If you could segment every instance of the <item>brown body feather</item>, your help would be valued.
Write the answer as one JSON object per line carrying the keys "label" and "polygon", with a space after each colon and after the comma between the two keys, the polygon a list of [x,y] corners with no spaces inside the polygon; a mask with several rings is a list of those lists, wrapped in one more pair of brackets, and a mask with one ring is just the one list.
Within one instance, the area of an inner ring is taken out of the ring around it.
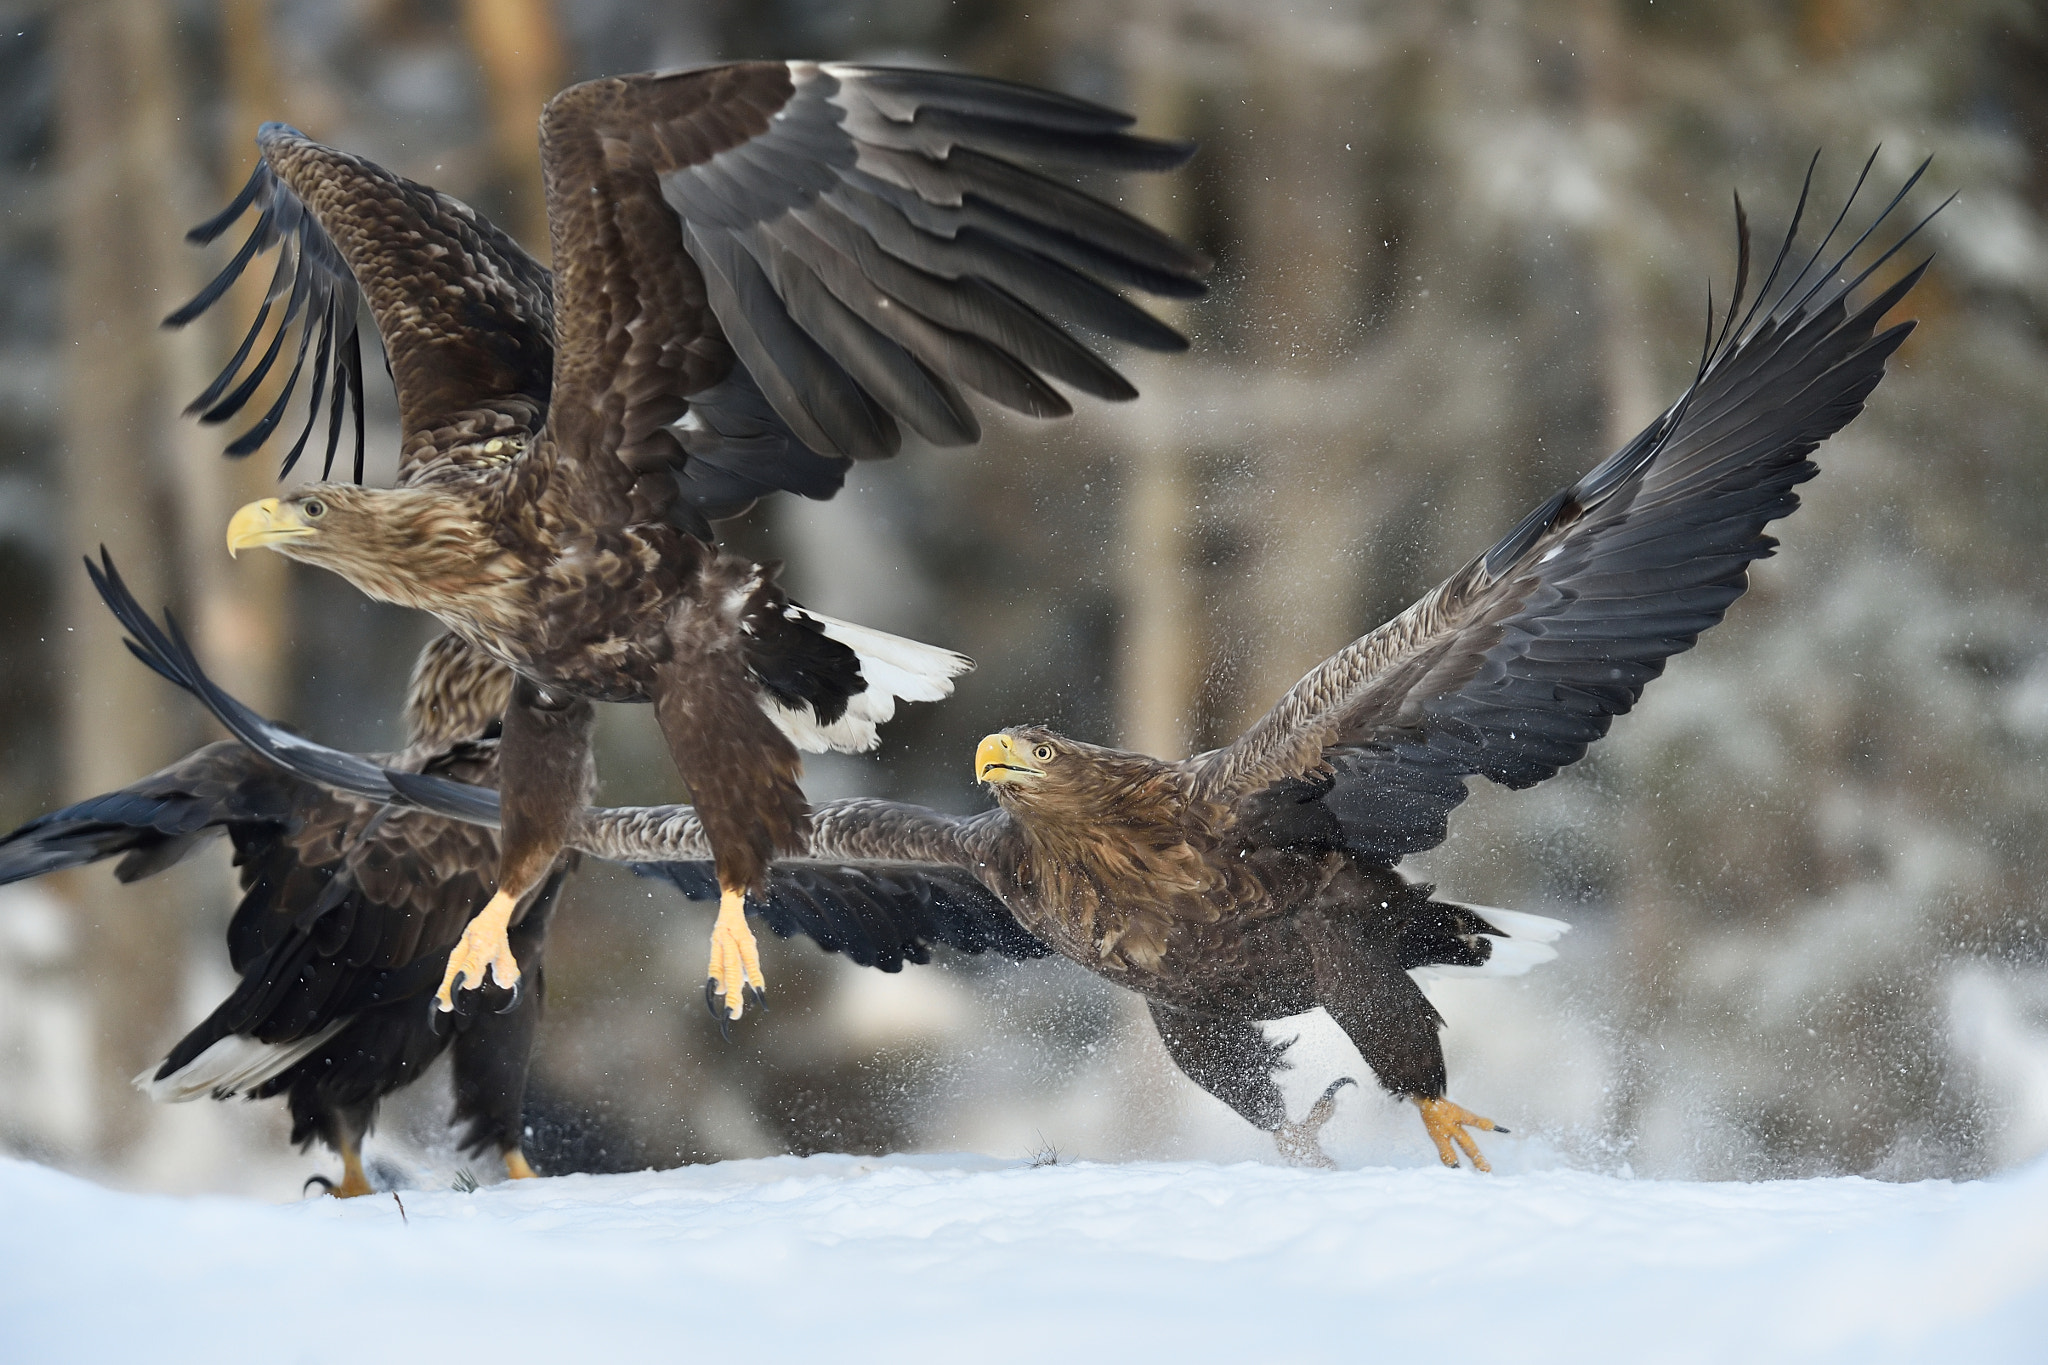
{"label": "brown body feather", "polygon": [[[1029,818],[1019,818],[999,875],[1024,924],[1067,955],[1129,984],[1157,976],[1172,947],[1177,960],[1191,945],[1190,936],[1218,923],[1225,905],[1259,919],[1272,911],[1270,888],[1228,837],[1228,811],[1192,799],[1185,776],[1169,763],[1065,741],[1066,746],[1087,755],[1056,800],[1033,801]],[[1019,731],[1020,737],[1036,740],[1041,732]]]}
{"label": "brown body feather", "polygon": [[[1197,1013],[1263,1020],[1298,1014],[1316,1004],[1314,957],[1303,926],[1325,920],[1392,930],[1417,910],[1418,893],[1396,871],[1364,865],[1327,842],[1277,843],[1250,818],[1254,812],[1201,799],[1185,765],[1086,745],[1035,726],[1005,731],[1019,749],[1052,750],[1043,778],[994,785],[1000,804],[992,819],[964,837],[990,883],[1026,928],[1089,970],[1166,1006]],[[1409,1094],[1405,1077],[1420,1071],[1429,1095],[1429,1062],[1368,1054],[1397,1090]],[[1468,961],[1484,961],[1485,947],[1472,941]],[[1374,915],[1372,909],[1399,901],[1399,914]]]}

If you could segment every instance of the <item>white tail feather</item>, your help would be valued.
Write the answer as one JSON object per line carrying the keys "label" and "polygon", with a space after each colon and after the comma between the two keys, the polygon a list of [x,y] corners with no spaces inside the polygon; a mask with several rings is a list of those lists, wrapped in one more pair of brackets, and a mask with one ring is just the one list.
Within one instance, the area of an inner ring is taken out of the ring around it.
{"label": "white tail feather", "polygon": [[1573,927],[1568,922],[1528,913],[1468,904],[1464,906],[1506,934],[1516,939],[1542,944],[1554,942]]}
{"label": "white tail feather", "polygon": [[341,1020],[307,1038],[280,1044],[267,1044],[242,1035],[230,1035],[215,1042],[178,1070],[158,1080],[153,1067],[134,1077],[132,1084],[158,1103],[184,1102],[216,1095],[227,1096],[257,1086],[289,1069],[324,1044],[349,1021]]}
{"label": "white tail feather", "polygon": [[959,653],[804,610],[804,614],[821,626],[825,635],[855,651],[866,688],[850,698],[845,712],[831,724],[822,724],[808,707],[788,707],[764,695],[762,705],[764,712],[798,748],[809,752],[866,752],[879,744],[878,727],[894,717],[897,701],[936,701],[952,694],[954,677],[972,668],[972,662]]}
{"label": "white tail feather", "polygon": [[1476,966],[1433,964],[1412,970],[1411,975],[1420,980],[1439,978],[1519,976],[1557,957],[1557,950],[1549,945],[1572,928],[1567,922],[1529,913],[1458,903],[1501,931],[1501,936],[1482,935],[1492,946],[1487,962]]}

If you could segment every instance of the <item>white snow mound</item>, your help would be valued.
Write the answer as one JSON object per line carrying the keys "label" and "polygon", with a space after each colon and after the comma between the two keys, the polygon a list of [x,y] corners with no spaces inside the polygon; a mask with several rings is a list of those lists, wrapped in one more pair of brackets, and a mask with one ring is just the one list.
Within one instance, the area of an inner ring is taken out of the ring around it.
{"label": "white snow mound", "polygon": [[740,1161],[640,1175],[547,1179],[480,1189],[388,1195],[289,1204],[122,1194],[25,1162],[0,1160],[0,1360],[452,1360],[483,1347],[529,1360],[970,1361],[1473,1361],[1856,1362],[2037,1359],[2048,1336],[2048,1163],[1988,1183],[1891,1185],[1853,1178],[1758,1184],[1665,1184],[1559,1171],[1489,1177],[1445,1170],[1310,1172],[1261,1165],[1026,1163],[970,1156],[822,1157]]}

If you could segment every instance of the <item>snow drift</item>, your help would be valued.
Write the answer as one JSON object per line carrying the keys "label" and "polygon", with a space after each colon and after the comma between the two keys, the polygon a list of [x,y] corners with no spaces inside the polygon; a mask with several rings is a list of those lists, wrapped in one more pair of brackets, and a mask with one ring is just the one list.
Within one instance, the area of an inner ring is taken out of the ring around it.
{"label": "snow drift", "polygon": [[0,1160],[0,1359],[298,1360],[451,1359],[467,1348],[508,1350],[527,1360],[673,1360],[735,1354],[750,1361],[1173,1360],[1857,1361],[2034,1357],[2048,1322],[2048,1163],[1988,1183],[1891,1185],[1853,1178],[1755,1184],[1664,1183],[1558,1171],[1485,1178],[1445,1170],[1307,1172],[1254,1164],[1031,1164],[970,1156],[824,1157],[753,1160],[623,1176],[574,1176],[473,1191],[422,1191],[285,1205],[116,1193],[29,1163]]}

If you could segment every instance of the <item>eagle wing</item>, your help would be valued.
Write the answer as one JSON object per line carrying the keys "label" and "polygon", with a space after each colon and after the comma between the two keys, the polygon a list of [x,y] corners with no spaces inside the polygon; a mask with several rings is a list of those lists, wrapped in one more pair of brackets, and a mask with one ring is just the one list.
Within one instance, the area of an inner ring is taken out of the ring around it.
{"label": "eagle wing", "polygon": [[838,487],[849,461],[894,453],[901,423],[937,444],[968,444],[980,434],[962,386],[1033,416],[1062,416],[1071,408],[1049,379],[1113,400],[1136,391],[1072,329],[1162,350],[1183,348],[1182,337],[1117,293],[1118,285],[1181,298],[1201,293],[1202,258],[1109,204],[1016,165],[1013,156],[1087,168],[1164,169],[1181,163],[1192,148],[1128,135],[1129,117],[1075,99],[981,77],[833,63],[756,62],[590,81],[560,93],[542,115],[542,149],[561,308],[552,421],[557,458],[585,466],[588,496],[619,514],[621,484],[644,475],[722,484],[738,500],[770,484],[822,497]]}
{"label": "eagle wing", "polygon": [[[240,744],[227,741],[208,746],[133,784],[41,817],[0,839],[0,884],[118,857],[115,875],[128,883],[162,872],[211,837],[231,838],[244,894],[229,927],[230,963],[241,979],[227,999],[177,1043],[144,1084],[159,1099],[242,1092],[274,1094],[296,1066],[343,1039],[349,1020],[371,1008],[428,994],[438,981],[447,953],[494,886],[497,842],[489,829],[343,796],[278,767]],[[448,768],[466,778],[488,778],[490,764],[462,756]],[[379,1032],[371,1043],[401,1045]]]}
{"label": "eagle wing", "polygon": [[[427,997],[437,984],[448,953],[495,888],[498,842],[490,829],[410,811],[391,810],[295,780],[264,825],[231,824],[246,894],[229,931],[230,963],[244,981],[167,1059],[159,1075],[168,1076],[207,1046],[206,1036],[245,1035],[269,1044],[306,1038],[371,1006]],[[490,781],[496,765],[488,760],[460,765],[470,778]]]}
{"label": "eagle wing", "polygon": [[292,779],[241,745],[225,741],[205,747],[121,790],[93,797],[30,821],[0,840],[0,885],[120,857],[114,872],[122,882],[138,881],[173,865],[230,822],[259,820],[279,803],[258,778],[268,777],[272,786]]}
{"label": "eagle wing", "polygon": [[[1260,819],[1276,819],[1277,804],[1318,802],[1337,815],[1348,847],[1384,863],[1437,844],[1474,773],[1516,789],[1535,784],[1580,758],[1673,656],[1691,646],[1747,587],[1746,566],[1776,546],[1762,528],[1798,506],[1794,488],[1818,472],[1808,455],[1856,415],[1913,323],[1875,330],[1926,269],[1923,263],[1852,312],[1854,290],[1920,230],[1918,224],[1853,280],[1839,273],[1919,179],[1918,170],[1853,246],[1833,259],[1825,257],[1850,205],[1800,269],[1791,269],[1798,212],[1753,308],[1741,317],[1741,279],[1717,343],[1710,341],[1697,378],[1682,398],[1618,453],[1532,511],[1512,532],[1400,615],[1313,669],[1236,743],[1187,761],[1196,791],[1229,804],[1257,796]],[[1747,275],[1750,242],[1737,201],[1742,277]]]}
{"label": "eagle wing", "polygon": [[[393,756],[340,755],[306,743],[215,690],[216,711],[257,742],[209,745],[154,775],[32,821],[0,841],[0,884],[118,856],[115,875],[128,882],[162,871],[214,835],[231,838],[244,895],[229,928],[230,964],[242,979],[226,999],[182,1040],[143,1084],[158,1099],[188,1099],[211,1093],[278,1094],[303,1062],[344,1067],[374,1097],[440,1049],[425,1033],[427,1014],[355,1027],[350,1021],[380,1008],[424,999],[440,981],[448,952],[495,887],[498,839],[489,826],[394,805],[385,765],[445,784],[457,794],[484,793],[495,812],[496,718],[506,688],[499,665],[443,638],[424,649],[408,697],[413,743]],[[108,604],[137,637],[129,647],[150,666],[192,687],[211,689],[174,622],[160,630],[139,608],[104,552],[101,565],[87,565]],[[558,892],[569,866],[562,865],[528,907],[528,919]],[[311,771],[299,773],[264,756],[279,749],[304,753]]]}
{"label": "eagle wing", "polygon": [[[897,971],[904,961],[927,962],[931,944],[1024,959],[1050,951],[1021,927],[976,874],[996,856],[1008,821],[1000,811],[962,818],[907,804],[852,798],[816,805],[805,858],[778,861],[769,871],[767,900],[756,905],[778,936],[806,936],[862,965]],[[413,837],[459,828],[490,844],[486,878],[495,867],[495,842],[487,832],[501,822],[498,792],[475,781],[487,741],[448,746],[443,757],[400,768],[307,741],[250,709],[211,682],[172,619],[160,627],[143,611],[104,554],[101,565],[87,564],[99,592],[130,634],[129,647],[151,669],[199,699],[242,743],[213,746],[237,780],[252,766],[296,786],[332,792],[351,809],[380,809]],[[709,840],[693,807],[585,809],[570,834],[572,847],[668,882],[694,898],[715,887]],[[24,827],[19,851],[0,841],[0,880],[13,865],[23,877],[127,850],[124,846],[41,867],[34,862],[108,837],[76,822],[92,815],[85,804]],[[399,891],[407,877],[436,880],[435,867],[454,864],[422,855],[394,876],[378,861],[372,887]],[[424,655],[414,685],[460,671],[427,666],[447,652],[437,640]],[[174,837],[193,825],[188,815],[167,825]],[[129,801],[132,793],[117,793],[101,801]]]}
{"label": "eagle wing", "polygon": [[244,188],[223,211],[187,234],[194,243],[210,243],[253,209],[257,219],[234,257],[197,295],[165,320],[180,327],[209,309],[260,254],[276,250],[277,261],[257,316],[231,359],[189,409],[207,423],[225,422],[244,409],[295,334],[292,367],[269,409],[226,448],[230,455],[246,455],[264,444],[280,424],[313,349],[313,365],[304,425],[280,472],[289,472],[307,445],[325,398],[329,406],[325,477],[336,453],[345,394],[355,413],[355,476],[360,482],[363,462],[362,369],[358,320],[365,301],[376,323],[397,392],[401,426],[401,475],[433,446],[416,438],[479,410],[497,409],[515,425],[537,426],[548,401],[553,361],[553,292],[548,271],[505,234],[461,202],[352,155],[323,146],[283,123],[266,123],[257,134],[260,158]]}
{"label": "eagle wing", "polygon": [[[380,805],[410,805],[393,784],[394,778],[410,778],[442,794],[439,812],[450,818],[495,826],[499,819],[496,791],[448,780],[428,772],[402,773],[371,757],[336,750],[311,742],[254,711],[216,685],[202,668],[174,618],[166,611],[164,625],[158,625],[133,597],[103,546],[99,564],[86,560],[87,571],[99,595],[130,635],[123,642],[141,662],[175,685],[197,697],[236,738],[266,760],[323,787]],[[450,670],[451,692],[457,691],[467,675]],[[421,713],[454,708],[453,703],[444,708],[420,705]],[[434,657],[432,645],[421,663]]]}
{"label": "eagle wing", "polygon": [[[929,963],[934,943],[972,954],[987,952],[1018,960],[1046,956],[1052,949],[1019,925],[1000,898],[966,870],[941,864],[783,860],[768,869],[766,893],[748,904],[779,938],[808,937],[827,952],[842,952],[857,965],[895,973],[906,962]],[[716,900],[720,894],[713,864],[706,860],[633,863],[635,873],[669,883],[691,900]]]}

